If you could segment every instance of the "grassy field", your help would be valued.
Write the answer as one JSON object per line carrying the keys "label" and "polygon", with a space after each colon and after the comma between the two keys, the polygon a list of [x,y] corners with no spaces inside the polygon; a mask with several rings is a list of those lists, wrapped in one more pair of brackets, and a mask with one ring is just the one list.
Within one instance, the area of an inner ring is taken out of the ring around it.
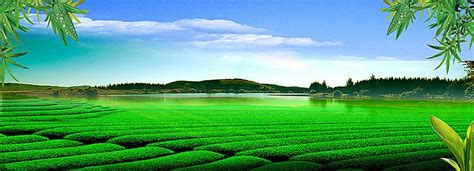
{"label": "grassy field", "polygon": [[430,127],[429,116],[434,115],[450,124],[463,136],[466,128],[474,118],[474,103],[462,101],[368,100],[321,100],[304,97],[277,97],[257,95],[240,95],[231,97],[223,95],[148,95],[146,96],[107,96],[90,99],[33,99],[9,98],[0,100],[0,170],[46,170],[65,169],[102,170],[125,170],[129,169],[150,170],[317,170],[354,169],[377,170],[449,170],[449,166],[438,158],[451,155]]}

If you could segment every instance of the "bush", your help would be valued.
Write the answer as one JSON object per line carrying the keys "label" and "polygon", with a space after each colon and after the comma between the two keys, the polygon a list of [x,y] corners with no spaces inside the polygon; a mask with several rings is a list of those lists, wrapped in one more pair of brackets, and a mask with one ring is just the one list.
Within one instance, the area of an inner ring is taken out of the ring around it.
{"label": "bush", "polygon": [[286,162],[281,162],[269,164],[264,166],[253,169],[251,170],[254,171],[301,171],[316,171],[323,170],[324,166],[322,165],[310,162],[298,161],[290,161]]}
{"label": "bush", "polygon": [[247,141],[235,142],[210,145],[198,147],[197,149],[214,151],[223,153],[228,154],[232,154],[232,153],[263,148],[283,146],[312,143],[321,142],[319,143],[330,142],[337,143],[352,140],[358,140],[377,137],[377,138],[384,137],[390,138],[391,136],[414,135],[424,135],[432,132],[429,130],[423,130],[419,131],[405,131],[377,132],[373,133],[369,132],[364,132],[343,134],[311,136],[305,136],[284,138]]}
{"label": "bush", "polygon": [[232,157],[217,161],[205,164],[188,167],[175,170],[178,171],[199,171],[220,170],[228,170],[226,171],[234,170],[238,171],[239,170],[248,170],[257,167],[265,165],[271,163],[271,161],[265,159],[249,156],[234,156],[236,157]]}
{"label": "bush", "polygon": [[452,166],[440,159],[436,159],[434,160],[415,163],[397,166],[396,166],[389,168],[383,170],[386,171],[401,171],[399,170],[408,171],[417,171],[421,170],[438,171],[448,171],[453,170]]}
{"label": "bush", "polygon": [[80,168],[89,166],[104,165],[116,163],[127,162],[138,160],[142,160],[157,157],[164,155],[174,153],[171,151],[166,149],[154,147],[143,147],[145,148],[140,148],[125,150],[92,154],[87,154],[74,156],[44,159],[12,163],[0,165],[0,170],[62,170],[67,169]]}
{"label": "bush", "polygon": [[24,143],[37,142],[50,140],[48,138],[40,136],[34,135],[17,135],[19,136],[14,136],[0,137],[0,145],[9,144],[17,144]]}
{"label": "bush", "polygon": [[444,149],[445,145],[440,142],[430,142],[428,143],[422,143],[408,144],[394,145],[376,146],[372,146],[360,148],[355,148],[339,150],[318,152],[314,153],[309,153],[297,156],[292,157],[291,160],[308,161],[325,164],[326,163],[342,160],[347,160],[349,159],[365,157],[399,153],[420,151],[423,150],[429,150]]}
{"label": "bush", "polygon": [[262,148],[258,149],[245,151],[237,153],[237,155],[248,155],[270,159],[282,161],[283,160],[288,160],[290,157],[307,153],[322,151],[337,150],[341,149],[358,148],[372,146],[388,145],[401,144],[416,143],[429,142],[439,141],[439,138],[434,135],[427,135],[425,136],[419,135],[415,136],[399,136],[391,137],[373,138],[352,140],[338,141],[332,141],[315,143],[301,144],[283,146],[275,147]]}
{"label": "bush", "polygon": [[338,161],[330,163],[326,166],[329,168],[335,168],[339,169],[344,168],[362,168],[370,170],[379,170],[385,168],[407,164],[430,160],[439,159],[440,157],[444,157],[451,156],[450,152],[445,149],[440,150],[434,150],[413,152],[405,153],[393,154],[378,156],[373,156],[353,159]]}
{"label": "bush", "polygon": [[62,148],[48,149],[36,150],[24,151],[14,152],[0,153],[0,163],[8,163],[24,161],[42,159],[51,158],[55,158],[68,156],[72,156],[86,154],[98,153],[114,151],[122,150],[126,149],[124,147],[113,144],[93,144],[91,145],[82,146],[76,147],[70,147]]}
{"label": "bush", "polygon": [[48,141],[44,141],[27,143],[17,144],[0,145],[0,154],[3,152],[10,152],[21,151],[32,150],[49,149],[67,147],[79,146],[83,144],[80,142],[68,140],[50,140]]}
{"label": "bush", "polygon": [[224,158],[225,156],[221,154],[207,151],[190,151],[162,157],[147,160],[124,163],[121,163],[109,165],[99,166],[85,168],[82,170],[169,170],[173,169],[178,168],[197,165],[212,162]]}

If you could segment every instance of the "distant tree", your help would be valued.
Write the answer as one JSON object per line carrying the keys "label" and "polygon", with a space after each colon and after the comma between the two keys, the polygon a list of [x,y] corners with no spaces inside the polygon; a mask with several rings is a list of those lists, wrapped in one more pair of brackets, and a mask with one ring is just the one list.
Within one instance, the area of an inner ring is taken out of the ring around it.
{"label": "distant tree", "polygon": [[440,45],[427,45],[430,47],[440,52],[428,58],[430,59],[442,57],[440,64],[435,68],[437,69],[443,65],[446,65],[446,72],[449,73],[450,63],[455,61],[460,62],[462,58],[458,55],[462,52],[463,42],[469,42],[469,49],[471,48],[474,41],[474,1],[472,0],[384,0],[384,2],[390,6],[382,11],[390,13],[389,17],[392,19],[387,32],[387,36],[395,32],[398,39],[402,32],[408,28],[410,24],[416,19],[415,16],[418,12],[421,15],[428,12],[428,17],[425,22],[433,22],[428,27],[431,29],[436,29],[434,37]]}
{"label": "distant tree", "polygon": [[318,82],[313,82],[310,86],[310,91],[313,93],[323,93],[328,92],[328,86],[327,86],[325,81],[324,80],[322,84]]}
{"label": "distant tree", "polygon": [[373,74],[371,75],[369,80],[373,81],[374,80],[376,79],[375,75]]}
{"label": "distant tree", "polygon": [[346,86],[349,87],[354,85],[354,83],[352,79],[353,78],[348,78],[348,80],[346,82]]}
{"label": "distant tree", "polygon": [[344,93],[342,91],[338,90],[337,90],[332,93],[332,94],[334,98],[341,98]]}

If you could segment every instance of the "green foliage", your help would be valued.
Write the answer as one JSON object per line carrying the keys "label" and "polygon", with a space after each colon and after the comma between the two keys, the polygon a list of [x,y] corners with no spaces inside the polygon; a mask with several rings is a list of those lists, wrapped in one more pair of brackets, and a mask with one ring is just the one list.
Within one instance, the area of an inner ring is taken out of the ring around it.
{"label": "green foliage", "polygon": [[40,136],[34,135],[19,135],[17,136],[12,136],[4,137],[0,137],[0,145],[11,144],[17,144],[24,143],[37,142],[50,140],[48,138]]}
{"label": "green foliage", "polygon": [[427,143],[420,143],[408,144],[394,145],[378,146],[374,146],[359,148],[355,148],[338,150],[324,151],[320,152],[308,153],[301,155],[295,156],[290,158],[290,160],[305,161],[309,161],[317,163],[324,164],[337,161],[358,158],[391,154],[411,152],[442,149],[445,148],[441,142],[429,142]]}
{"label": "green foliage", "polygon": [[126,150],[124,147],[113,144],[109,144],[105,143],[106,144],[94,144],[82,146],[74,147],[57,148],[51,149],[32,150],[26,151],[12,152],[4,153],[0,153],[0,163],[9,163],[40,159],[53,158],[89,154],[106,152],[122,150]]}
{"label": "green foliage", "polygon": [[198,165],[211,162],[216,161],[225,157],[225,156],[221,154],[208,151],[191,151],[189,152],[185,152],[167,156],[146,160],[133,162],[114,164],[110,165],[100,166],[86,168],[83,170],[168,170],[190,166]]}
{"label": "green foliage", "polygon": [[97,165],[101,165],[132,161],[153,158],[173,153],[172,151],[166,149],[155,147],[145,147],[143,148],[139,148],[124,150],[92,154],[87,154],[64,157],[52,158],[27,161],[11,163],[0,165],[0,170],[60,170],[78,168]]}
{"label": "green foliage", "polygon": [[76,141],[66,140],[50,140],[48,141],[33,142],[29,143],[13,144],[0,145],[0,150],[1,154],[5,152],[13,152],[20,151],[33,150],[50,149],[66,147],[70,147],[79,146],[83,144],[81,143]]}
{"label": "green foliage", "polygon": [[271,163],[271,161],[265,159],[249,156],[235,156],[233,157],[232,157],[217,161],[205,164],[188,167],[179,169],[176,169],[176,171],[200,171],[219,170],[223,170],[230,171],[234,170],[236,171],[243,170],[247,170],[265,165]]}
{"label": "green foliage", "polygon": [[449,152],[445,149],[439,149],[437,150],[433,150],[413,152],[405,153],[391,154],[376,156],[364,157],[346,160],[343,160],[330,163],[326,166],[333,169],[336,168],[340,169],[347,168],[363,168],[369,170],[381,170],[381,169],[400,165],[413,163],[430,160],[436,159],[440,156],[450,156]]}
{"label": "green foliage", "polygon": [[433,128],[436,132],[441,138],[441,139],[452,153],[455,157],[456,161],[446,158],[441,158],[445,161],[451,165],[458,171],[474,171],[474,137],[472,136],[474,131],[473,126],[474,128],[474,123],[473,121],[467,130],[465,141],[463,141],[459,135],[448,125],[439,119],[433,116],[431,116],[430,120]]}
{"label": "green foliage", "polygon": [[425,22],[433,22],[429,26],[430,29],[436,29],[435,39],[438,41],[439,45],[428,45],[430,48],[441,51],[427,59],[442,57],[442,62],[435,68],[437,69],[444,64],[446,67],[446,72],[449,72],[450,64],[451,62],[460,62],[462,58],[458,55],[462,52],[462,43],[469,41],[469,49],[471,48],[474,41],[474,23],[473,8],[474,2],[470,0],[391,0],[393,1],[385,0],[383,1],[390,6],[382,11],[390,13],[391,20],[387,33],[389,35],[395,32],[398,39],[402,32],[408,28],[410,24],[415,20],[415,16],[418,12],[421,17],[424,13],[428,13],[428,17]]}
{"label": "green foliage", "polygon": [[[76,7],[84,2],[84,0],[78,0],[74,2],[73,0],[8,0],[0,2],[0,41],[2,44],[0,48],[0,80],[3,86],[5,82],[5,73],[8,73],[14,80],[19,81],[12,73],[9,67],[9,63],[18,67],[27,69],[28,68],[14,61],[13,58],[24,56],[27,52],[13,53],[15,46],[20,39],[18,31],[25,32],[29,29],[21,24],[22,19],[23,20],[31,24],[35,23],[30,19],[36,15],[38,22],[40,22],[40,14],[45,14],[46,16],[45,22],[52,27],[54,32],[58,34],[62,41],[67,44],[66,37],[69,37],[76,41],[78,40],[76,31],[72,19],[79,21],[75,15],[76,14],[83,14],[88,11],[78,9]],[[31,13],[35,10],[35,14]]]}
{"label": "green foliage", "polygon": [[288,170],[295,171],[316,171],[323,170],[324,168],[324,166],[322,165],[310,162],[300,161],[289,161],[285,162],[279,162],[270,164],[260,167],[251,170],[254,171],[290,171]]}

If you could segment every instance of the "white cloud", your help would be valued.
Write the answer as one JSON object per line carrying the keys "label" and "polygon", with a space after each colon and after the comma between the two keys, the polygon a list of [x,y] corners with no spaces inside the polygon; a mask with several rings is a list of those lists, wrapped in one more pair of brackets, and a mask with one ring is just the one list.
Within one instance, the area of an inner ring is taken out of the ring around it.
{"label": "white cloud", "polygon": [[400,59],[395,57],[383,56],[379,56],[375,57],[375,60],[382,61],[399,61]]}
{"label": "white cloud", "polygon": [[295,52],[291,51],[271,51],[267,52],[245,53],[240,52],[236,52],[221,54],[218,60],[221,62],[233,64],[252,65],[260,67],[263,69],[265,68],[287,70],[299,70],[306,69],[310,66],[308,62],[299,58]]}
{"label": "white cloud", "polygon": [[204,35],[198,35],[196,38],[205,40],[199,40],[191,42],[194,45],[200,47],[224,47],[247,46],[338,46],[342,45],[342,42],[336,41],[316,41],[310,38],[302,37],[304,38],[293,38],[281,37],[269,35],[247,34],[208,34]]}
{"label": "white cloud", "polygon": [[265,29],[252,27],[247,25],[237,23],[233,21],[220,19],[213,20],[205,19],[183,19],[172,23],[182,28],[184,28],[194,30],[208,30],[221,31],[242,32],[261,32],[265,31]]}
{"label": "white cloud", "polygon": [[[233,21],[220,19],[216,20],[202,19],[184,19],[171,22],[143,21],[130,21],[108,20],[96,20],[83,16],[77,16],[81,23],[76,23],[77,30],[80,32],[91,32],[104,34],[111,33],[141,34],[153,34],[171,31],[195,31],[212,32],[214,31],[219,32],[242,33],[247,33],[262,32],[266,29],[257,28],[242,24],[237,23]],[[45,28],[47,23],[43,22],[33,26],[39,28]],[[41,20],[43,21],[46,15],[40,15]],[[36,16],[32,16],[32,18],[36,18]]]}

